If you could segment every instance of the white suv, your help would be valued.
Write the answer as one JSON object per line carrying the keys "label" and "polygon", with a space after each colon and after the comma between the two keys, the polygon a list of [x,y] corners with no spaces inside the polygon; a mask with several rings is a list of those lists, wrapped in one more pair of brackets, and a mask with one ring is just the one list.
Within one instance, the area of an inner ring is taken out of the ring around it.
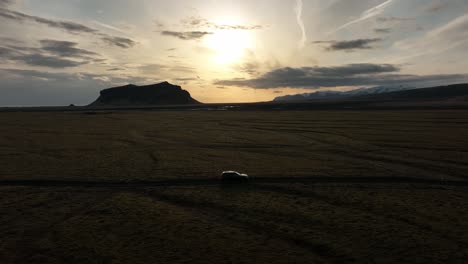
{"label": "white suv", "polygon": [[248,182],[249,180],[249,176],[246,174],[242,174],[238,172],[234,171],[224,171],[221,176],[223,182]]}

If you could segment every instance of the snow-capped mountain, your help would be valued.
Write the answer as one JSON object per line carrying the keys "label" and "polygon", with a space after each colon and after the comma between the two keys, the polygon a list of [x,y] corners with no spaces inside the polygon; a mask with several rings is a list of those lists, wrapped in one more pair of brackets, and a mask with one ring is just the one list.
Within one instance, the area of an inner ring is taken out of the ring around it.
{"label": "snow-capped mountain", "polygon": [[306,101],[312,100],[331,99],[348,98],[350,97],[368,95],[381,94],[400,91],[407,90],[416,89],[415,87],[401,86],[394,87],[382,86],[377,87],[367,88],[361,88],[349,91],[319,91],[311,93],[307,93],[292,95],[281,96],[274,99],[275,102],[283,102]]}

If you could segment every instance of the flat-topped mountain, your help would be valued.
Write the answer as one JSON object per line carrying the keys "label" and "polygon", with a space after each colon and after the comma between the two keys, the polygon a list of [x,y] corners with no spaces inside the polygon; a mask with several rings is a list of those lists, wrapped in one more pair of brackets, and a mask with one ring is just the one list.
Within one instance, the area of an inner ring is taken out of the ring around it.
{"label": "flat-topped mountain", "polygon": [[146,105],[174,105],[195,104],[199,104],[198,100],[193,99],[188,91],[184,90],[179,86],[173,85],[167,82],[161,82],[163,83],[143,86],[131,85],[133,84],[102,90],[98,99],[89,106],[123,106]]}

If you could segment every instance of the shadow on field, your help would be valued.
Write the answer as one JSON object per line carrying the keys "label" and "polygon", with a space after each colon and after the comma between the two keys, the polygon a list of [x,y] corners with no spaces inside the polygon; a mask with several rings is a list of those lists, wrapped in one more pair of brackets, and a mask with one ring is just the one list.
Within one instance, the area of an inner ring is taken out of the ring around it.
{"label": "shadow on field", "polygon": [[[464,243],[459,241],[459,237],[452,236],[443,231],[435,229],[432,225],[421,222],[415,221],[410,218],[396,214],[390,211],[380,210],[382,208],[373,208],[368,206],[364,207],[361,203],[350,200],[345,200],[330,196],[325,195],[314,191],[304,190],[278,185],[265,185],[255,185],[255,189],[263,191],[273,192],[279,195],[289,195],[299,197],[306,197],[329,204],[331,207],[344,208],[351,210],[358,211],[364,214],[371,214],[377,216],[382,216],[388,219],[390,219],[403,224],[412,226],[424,232],[434,233],[441,238],[462,243]],[[413,217],[416,215],[422,218],[426,218],[426,215],[420,215],[416,212],[412,212]]]}
{"label": "shadow on field", "polygon": [[[266,236],[270,238],[277,239],[296,247],[302,248],[328,260],[334,262],[345,262],[354,260],[351,256],[348,256],[323,242],[319,240],[304,239],[294,233],[290,233],[279,230],[276,225],[272,225],[266,224],[272,219],[271,211],[263,209],[244,208],[230,205],[226,205],[212,201],[198,201],[184,196],[156,191],[151,191],[146,193],[156,201],[163,202],[197,212],[210,217],[217,222],[221,222],[247,230],[253,233]],[[295,222],[301,226],[305,225],[309,225],[314,222],[313,219],[305,219],[301,216],[293,217],[295,215],[275,213],[275,224],[283,223],[288,224]],[[244,192],[255,189],[244,186],[236,185],[238,186],[224,187],[226,190],[236,192]],[[315,223],[319,225],[324,223]]]}
{"label": "shadow on field", "polygon": [[[233,184],[224,184],[218,179],[208,178],[206,179],[183,179],[159,181],[85,181],[51,180],[0,180],[0,187],[18,186],[31,187],[82,187],[105,188],[134,188],[157,187],[185,187],[222,185],[226,188],[239,188],[245,185]],[[423,184],[449,186],[468,186],[468,181],[439,180],[418,178],[402,177],[258,177],[250,180],[250,184],[297,183],[306,183],[311,184],[316,183],[369,184]]]}

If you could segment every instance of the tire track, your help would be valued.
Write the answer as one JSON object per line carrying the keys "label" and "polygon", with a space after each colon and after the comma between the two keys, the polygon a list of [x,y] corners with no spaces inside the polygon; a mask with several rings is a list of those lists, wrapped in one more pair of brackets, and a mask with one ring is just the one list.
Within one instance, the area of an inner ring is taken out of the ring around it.
{"label": "tire track", "polygon": [[[221,179],[215,178],[207,178],[196,179],[181,179],[157,181],[78,181],[56,180],[0,180],[0,187],[40,187],[63,188],[74,187],[119,189],[159,187],[184,187],[211,186],[222,185]],[[249,183],[254,184],[281,183],[287,184],[291,183],[326,184],[407,184],[417,184],[433,186],[448,187],[468,187],[468,181],[455,181],[449,180],[445,181],[439,180],[419,178],[401,177],[341,177],[318,176],[314,177],[266,177],[252,178]]]}

